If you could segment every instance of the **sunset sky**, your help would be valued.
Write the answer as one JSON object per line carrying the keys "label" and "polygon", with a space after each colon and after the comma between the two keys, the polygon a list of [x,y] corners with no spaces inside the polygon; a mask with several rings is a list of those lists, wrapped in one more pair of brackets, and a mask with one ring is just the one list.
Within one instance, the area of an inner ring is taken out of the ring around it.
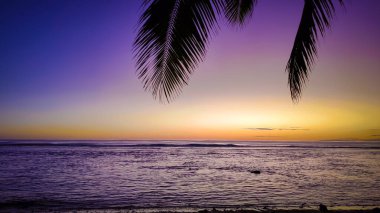
{"label": "sunset sky", "polygon": [[222,23],[220,32],[211,40],[205,60],[193,74],[189,84],[178,98],[170,104],[158,103],[149,92],[145,92],[140,81],[136,76],[131,44],[137,32],[137,21],[141,12],[140,1],[112,0],[1,0],[0,8],[0,138],[7,139],[150,139],[271,140],[380,140],[380,0],[347,0],[344,8],[338,6],[332,28],[318,44],[319,52],[317,61],[299,103],[293,103],[290,96],[285,69],[299,23],[303,6],[303,0],[260,0],[256,6],[251,21],[242,29],[237,29]]}

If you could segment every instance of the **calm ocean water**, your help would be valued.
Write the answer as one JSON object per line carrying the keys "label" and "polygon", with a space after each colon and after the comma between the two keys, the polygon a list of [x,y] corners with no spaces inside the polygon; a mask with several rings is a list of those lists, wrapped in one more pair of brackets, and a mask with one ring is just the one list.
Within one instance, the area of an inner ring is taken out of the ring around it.
{"label": "calm ocean water", "polygon": [[[369,207],[380,206],[380,143],[346,142],[290,143],[258,142],[242,142],[142,141],[0,141],[0,209],[15,208],[78,209],[85,208],[103,209],[122,208],[208,208],[212,207],[223,208],[270,208],[299,207],[303,202],[313,207],[321,202],[330,207],[361,206]],[[260,174],[251,173],[252,170],[260,170]]]}

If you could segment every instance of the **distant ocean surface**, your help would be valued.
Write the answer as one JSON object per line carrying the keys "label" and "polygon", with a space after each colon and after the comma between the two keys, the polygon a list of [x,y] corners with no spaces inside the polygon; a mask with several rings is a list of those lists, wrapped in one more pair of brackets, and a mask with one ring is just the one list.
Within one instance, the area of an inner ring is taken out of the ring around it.
{"label": "distant ocean surface", "polygon": [[[79,209],[151,208],[155,209],[168,208],[297,208],[301,205],[313,207],[321,203],[331,207],[380,207],[380,143],[372,142],[304,142],[281,143],[271,142],[185,141],[0,141],[0,209],[14,208]],[[259,170],[261,174],[253,174],[252,170]]]}

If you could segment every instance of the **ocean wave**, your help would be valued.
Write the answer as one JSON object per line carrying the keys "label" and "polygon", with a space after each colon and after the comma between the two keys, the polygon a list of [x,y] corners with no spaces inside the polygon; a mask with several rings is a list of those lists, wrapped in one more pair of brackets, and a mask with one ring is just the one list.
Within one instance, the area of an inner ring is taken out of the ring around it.
{"label": "ocean wave", "polygon": [[70,203],[62,201],[53,200],[45,199],[34,199],[30,200],[26,199],[13,199],[15,200],[11,200],[0,202],[0,209],[17,208],[17,209],[24,208],[38,207],[41,208],[52,208],[57,207],[68,206]]}

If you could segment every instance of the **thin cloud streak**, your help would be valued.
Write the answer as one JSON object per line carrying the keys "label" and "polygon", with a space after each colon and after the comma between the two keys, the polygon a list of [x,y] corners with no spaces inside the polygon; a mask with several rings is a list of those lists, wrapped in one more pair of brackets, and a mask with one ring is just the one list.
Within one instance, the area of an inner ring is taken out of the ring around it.
{"label": "thin cloud streak", "polygon": [[260,131],[271,131],[275,130],[284,131],[309,131],[310,129],[303,128],[297,127],[281,128],[275,128],[259,127],[254,127],[256,128],[251,127],[249,128],[243,128],[247,130]]}
{"label": "thin cloud streak", "polygon": [[252,130],[267,131],[271,131],[276,129],[269,128],[265,128],[259,127],[261,128],[245,128],[243,129]]}

